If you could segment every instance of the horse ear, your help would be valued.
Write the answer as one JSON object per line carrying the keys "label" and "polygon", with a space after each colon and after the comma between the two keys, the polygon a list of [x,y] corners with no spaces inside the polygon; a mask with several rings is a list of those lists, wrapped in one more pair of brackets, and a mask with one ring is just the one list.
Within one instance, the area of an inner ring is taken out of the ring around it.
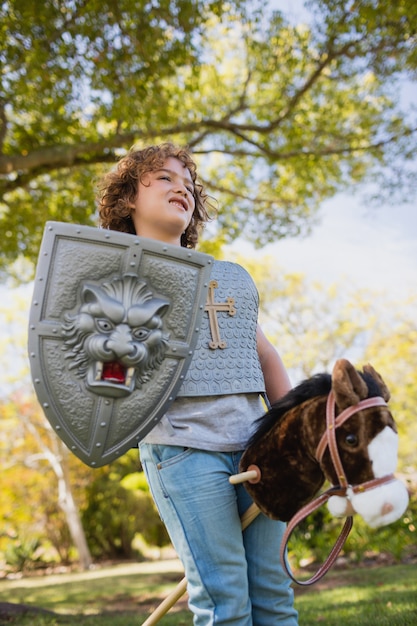
{"label": "horse ear", "polygon": [[390,394],[389,390],[381,376],[373,367],[372,365],[368,363],[363,367],[363,371],[371,376],[378,384],[381,390],[381,394],[384,400],[388,402],[390,398]]}
{"label": "horse ear", "polygon": [[361,400],[366,398],[368,394],[368,389],[366,384],[360,375],[353,366],[347,359],[340,359],[335,362],[332,374],[332,388],[337,406],[342,410],[348,407],[356,404]]}

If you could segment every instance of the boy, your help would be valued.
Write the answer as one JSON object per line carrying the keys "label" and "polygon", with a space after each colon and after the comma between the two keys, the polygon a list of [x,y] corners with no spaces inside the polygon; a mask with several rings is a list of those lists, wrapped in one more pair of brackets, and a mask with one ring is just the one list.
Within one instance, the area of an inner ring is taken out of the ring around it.
{"label": "boy", "polygon": [[[208,314],[204,317],[195,354],[177,397],[167,413],[140,444],[141,460],[154,500],[184,567],[188,583],[189,605],[196,626],[222,625],[251,626],[297,625],[297,613],[293,606],[293,592],[279,562],[279,548],[285,525],[259,514],[242,533],[240,518],[252,503],[243,485],[230,485],[228,477],[238,472],[239,459],[253,430],[254,421],[264,413],[260,395],[265,394],[271,405],[290,389],[290,381],[278,353],[265,337],[257,322],[258,294],[250,276],[238,264],[215,261],[210,286],[212,299],[229,303],[229,309],[216,314],[217,333],[215,338]],[[99,200],[100,226],[185,247],[195,248],[200,230],[209,219],[210,202],[202,186],[197,180],[196,166],[188,151],[168,143],[139,150],[131,150],[101,182]]]}

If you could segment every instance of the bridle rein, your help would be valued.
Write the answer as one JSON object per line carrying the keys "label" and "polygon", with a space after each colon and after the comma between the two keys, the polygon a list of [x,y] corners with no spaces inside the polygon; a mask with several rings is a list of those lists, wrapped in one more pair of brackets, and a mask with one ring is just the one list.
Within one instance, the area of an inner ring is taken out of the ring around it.
{"label": "bridle rein", "polygon": [[336,405],[333,391],[331,391],[327,399],[326,410],[326,429],[320,440],[315,453],[316,460],[321,465],[325,450],[329,448],[331,460],[339,482],[338,486],[334,485],[303,507],[289,521],[281,543],[280,556],[282,566],[293,581],[300,585],[310,585],[316,582],[324,576],[334,563],[342,548],[353,526],[353,516],[347,516],[343,527],[336,542],[324,563],[310,579],[303,581],[296,579],[292,573],[287,560],[286,551],[290,536],[298,524],[330,499],[334,495],[351,498],[353,494],[365,492],[381,485],[396,480],[393,474],[373,479],[357,485],[349,485],[339,454],[336,437],[336,429],[357,412],[369,408],[379,406],[388,406],[383,398],[378,396],[365,399],[345,409],[336,417],[335,413]]}

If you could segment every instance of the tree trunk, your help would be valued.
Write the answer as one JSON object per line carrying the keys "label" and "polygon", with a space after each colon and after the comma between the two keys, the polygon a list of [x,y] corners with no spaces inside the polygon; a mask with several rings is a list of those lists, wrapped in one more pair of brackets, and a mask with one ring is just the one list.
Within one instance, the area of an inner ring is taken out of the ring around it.
{"label": "tree trunk", "polygon": [[78,508],[73,497],[69,475],[68,466],[68,451],[63,444],[59,440],[59,444],[61,462],[52,465],[58,481],[58,504],[65,515],[69,530],[74,544],[77,549],[80,563],[83,570],[88,569],[92,563],[92,558],[88,547]]}
{"label": "tree trunk", "polygon": [[56,475],[58,484],[58,505],[64,513],[71,537],[78,552],[80,564],[82,569],[88,569],[92,563],[92,558],[88,546],[78,509],[73,496],[69,472],[68,459],[69,451],[63,443],[57,436],[45,418],[44,423],[44,427],[48,434],[50,445],[46,445],[45,441],[40,435],[35,425],[26,417],[24,421],[26,427],[32,434],[35,438],[41,450],[42,457],[47,460]]}

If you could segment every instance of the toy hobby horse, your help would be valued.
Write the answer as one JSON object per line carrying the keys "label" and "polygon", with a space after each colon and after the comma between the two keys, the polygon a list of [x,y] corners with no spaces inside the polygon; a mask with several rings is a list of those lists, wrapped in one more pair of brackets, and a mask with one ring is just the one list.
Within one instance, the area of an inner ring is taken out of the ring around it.
{"label": "toy hobby horse", "polygon": [[[285,550],[290,534],[296,525],[326,501],[331,514],[337,517],[348,516],[344,529],[323,568],[311,579],[304,584],[310,584],[324,575],[336,558],[352,526],[352,515],[357,512],[372,528],[392,523],[401,517],[408,505],[408,493],[405,485],[394,477],[397,460],[398,438],[396,425],[387,405],[390,395],[384,381],[371,365],[365,365],[362,372],[358,372],[348,360],[340,359],[335,364],[332,375],[319,374],[299,384],[271,408],[258,422],[258,426],[241,460],[240,469],[242,473],[231,477],[231,482],[246,482],[245,486],[260,510],[269,517],[290,522],[281,549],[282,564],[294,580],[286,562]],[[311,503],[326,480],[333,486]]]}

